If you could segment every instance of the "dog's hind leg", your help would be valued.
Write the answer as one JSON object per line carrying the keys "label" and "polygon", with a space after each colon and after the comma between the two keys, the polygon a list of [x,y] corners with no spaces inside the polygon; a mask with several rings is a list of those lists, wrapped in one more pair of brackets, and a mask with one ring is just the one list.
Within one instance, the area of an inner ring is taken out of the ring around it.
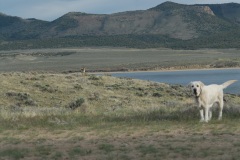
{"label": "dog's hind leg", "polygon": [[221,120],[222,118],[222,112],[224,103],[222,98],[219,103],[219,113],[218,120]]}
{"label": "dog's hind leg", "polygon": [[209,114],[208,116],[209,110],[209,106],[206,106],[205,109],[205,122],[208,122]]}
{"label": "dog's hind leg", "polygon": [[208,116],[208,120],[211,120],[212,116],[212,109],[209,109]]}

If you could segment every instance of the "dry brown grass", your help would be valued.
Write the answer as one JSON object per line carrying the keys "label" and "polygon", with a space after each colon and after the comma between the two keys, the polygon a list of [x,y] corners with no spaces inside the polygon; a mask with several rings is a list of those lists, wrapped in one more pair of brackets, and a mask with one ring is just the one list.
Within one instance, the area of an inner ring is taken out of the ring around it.
{"label": "dry brown grass", "polygon": [[177,91],[170,85],[129,79],[121,79],[108,76],[98,76],[94,75],[86,76],[81,76],[81,74],[51,74],[43,73],[45,74],[33,73],[5,73],[0,75],[0,106],[7,108],[23,109],[27,107],[30,108],[59,108],[67,110],[69,105],[79,99],[83,99],[84,103],[75,109],[75,112],[80,112],[87,114],[97,115],[102,113],[107,114],[113,113],[117,111],[122,112],[126,111],[129,112],[133,112],[154,110],[163,106],[170,106],[180,99],[185,100],[187,96],[182,92],[177,95]]}
{"label": "dry brown grass", "polygon": [[225,95],[226,103],[223,121],[218,122],[215,118],[208,124],[197,123],[199,114],[195,107],[195,104],[187,88],[179,85],[171,85],[138,80],[117,78],[109,76],[99,76],[93,75],[81,76],[81,73],[69,74],[34,73],[25,73],[17,72],[15,73],[4,73],[0,74],[0,145],[0,159],[104,159],[222,159],[238,159],[239,155],[240,146],[238,142],[240,129],[239,124],[240,111],[238,107],[240,103],[239,97],[235,95]]}

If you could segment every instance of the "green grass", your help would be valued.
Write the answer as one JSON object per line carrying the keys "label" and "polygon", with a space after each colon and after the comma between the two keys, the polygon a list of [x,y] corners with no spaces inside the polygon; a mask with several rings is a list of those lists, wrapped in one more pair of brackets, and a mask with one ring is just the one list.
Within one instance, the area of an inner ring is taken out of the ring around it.
{"label": "green grass", "polygon": [[92,150],[90,149],[85,149],[82,147],[80,146],[78,146],[70,150],[68,154],[69,154],[70,157],[83,156],[84,156],[88,155],[92,153]]}
{"label": "green grass", "polygon": [[97,147],[101,150],[102,150],[107,153],[114,151],[114,145],[111,144],[107,144],[103,143],[105,144],[101,144]]}
{"label": "green grass", "polygon": [[58,151],[55,153],[54,154],[51,158],[51,159],[58,160],[59,158],[59,160],[63,158],[63,153]]}
{"label": "green grass", "polygon": [[1,158],[12,159],[24,159],[28,154],[29,150],[27,149],[20,149],[16,148],[14,149],[4,149],[0,151],[0,156]]}
{"label": "green grass", "polygon": [[49,146],[37,146],[35,152],[36,155],[39,156],[47,156],[51,154],[52,150],[53,149]]}
{"label": "green grass", "polygon": [[144,144],[145,145],[141,145],[135,148],[138,150],[140,151],[138,152],[140,152],[144,155],[151,154],[155,154],[159,152],[159,149],[158,149],[152,145],[148,145]]}

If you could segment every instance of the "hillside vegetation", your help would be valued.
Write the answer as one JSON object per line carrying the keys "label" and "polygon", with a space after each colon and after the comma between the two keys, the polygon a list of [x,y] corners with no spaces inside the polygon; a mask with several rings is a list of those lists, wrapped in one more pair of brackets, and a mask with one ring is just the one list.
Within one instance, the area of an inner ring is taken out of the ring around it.
{"label": "hillside vegetation", "polygon": [[[71,74],[53,74],[25,73],[18,72],[14,73],[2,73],[0,77],[1,79],[1,90],[0,105],[4,108],[8,107],[24,113],[25,106],[31,110],[37,109],[53,109],[57,110],[60,109],[69,112],[72,110],[88,115],[95,116],[104,114],[109,116],[113,114],[123,118],[126,113],[139,113],[142,111],[159,109],[161,103],[163,107],[169,103],[173,103],[171,95],[175,97],[176,101],[182,99],[184,103],[189,94],[185,87],[177,86],[172,86],[165,84],[128,79],[121,79],[108,76],[95,76],[97,75],[82,76],[81,73]],[[172,88],[175,91],[171,91]],[[73,104],[77,102],[75,106]]]}
{"label": "hillside vegetation", "polygon": [[90,14],[78,12],[71,12],[66,14],[51,22],[34,19],[26,19],[0,14],[0,50],[36,48],[54,48],[71,47],[94,46],[134,47],[135,48],[149,48],[158,47],[190,49],[205,48],[239,48],[240,18],[240,4],[235,3],[203,5],[186,5],[169,2],[165,2],[155,7],[145,10],[116,13],[107,15],[99,14]]}
{"label": "hillside vegetation", "polygon": [[239,108],[240,100],[238,96],[234,95],[225,95],[225,104],[222,121],[216,121],[217,108],[214,107],[213,116],[213,120],[207,124],[203,123],[199,123],[199,114],[191,94],[187,87],[178,85],[173,85],[129,79],[122,79],[109,76],[101,76],[91,75],[83,76],[77,73],[73,74],[28,73],[17,72],[13,73],[0,73],[0,85],[1,89],[0,100],[0,140],[0,159],[100,159],[148,159],[217,159],[221,158],[228,159],[237,159],[239,156],[239,132],[240,112]]}

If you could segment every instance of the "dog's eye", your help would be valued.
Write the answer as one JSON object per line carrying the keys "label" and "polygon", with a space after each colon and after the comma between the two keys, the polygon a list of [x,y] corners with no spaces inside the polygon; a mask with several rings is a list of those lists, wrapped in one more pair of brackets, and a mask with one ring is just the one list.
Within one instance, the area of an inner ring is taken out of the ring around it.
{"label": "dog's eye", "polygon": [[199,87],[199,85],[196,86]]}
{"label": "dog's eye", "polygon": [[192,85],[191,87],[193,88],[195,86]]}

